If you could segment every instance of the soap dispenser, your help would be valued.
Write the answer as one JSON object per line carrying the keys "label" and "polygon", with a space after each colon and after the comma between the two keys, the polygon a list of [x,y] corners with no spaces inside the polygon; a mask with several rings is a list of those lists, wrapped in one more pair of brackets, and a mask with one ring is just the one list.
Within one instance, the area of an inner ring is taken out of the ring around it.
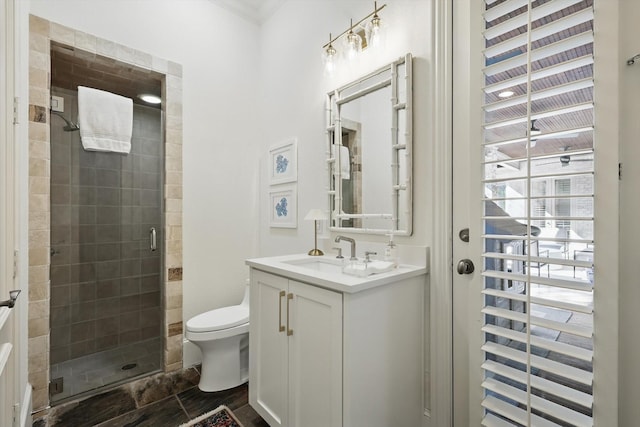
{"label": "soap dispenser", "polygon": [[393,240],[393,233],[391,233],[387,236],[389,236],[389,241],[386,247],[385,246],[385,251],[384,260],[393,263],[394,267],[397,267],[398,263],[397,254],[397,248]]}

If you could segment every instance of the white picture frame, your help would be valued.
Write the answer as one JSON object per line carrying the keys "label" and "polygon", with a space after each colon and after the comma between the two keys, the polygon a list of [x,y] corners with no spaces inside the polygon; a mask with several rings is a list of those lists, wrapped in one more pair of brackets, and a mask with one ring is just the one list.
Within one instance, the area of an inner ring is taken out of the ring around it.
{"label": "white picture frame", "polygon": [[280,143],[272,145],[269,150],[269,181],[270,185],[275,185],[297,181],[297,141],[294,137]]}
{"label": "white picture frame", "polygon": [[269,192],[268,202],[269,218],[269,223],[270,227],[281,228],[297,228],[297,190],[296,185],[285,185],[273,188]]}

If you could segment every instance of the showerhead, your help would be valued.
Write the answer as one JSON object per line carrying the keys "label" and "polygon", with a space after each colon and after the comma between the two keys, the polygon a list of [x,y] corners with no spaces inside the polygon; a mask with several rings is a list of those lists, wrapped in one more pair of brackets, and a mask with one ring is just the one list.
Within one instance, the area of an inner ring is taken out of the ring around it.
{"label": "showerhead", "polygon": [[63,116],[60,112],[54,111],[52,109],[51,113],[56,115],[63,119],[66,125],[62,129],[67,132],[77,131],[80,129],[78,125],[70,121]]}

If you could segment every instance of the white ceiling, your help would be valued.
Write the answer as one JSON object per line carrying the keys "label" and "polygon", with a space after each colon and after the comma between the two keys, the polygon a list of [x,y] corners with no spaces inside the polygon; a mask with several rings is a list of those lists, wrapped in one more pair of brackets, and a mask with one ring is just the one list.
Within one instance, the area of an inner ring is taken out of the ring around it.
{"label": "white ceiling", "polygon": [[212,2],[248,20],[257,24],[263,23],[276,9],[280,7],[285,0],[211,0]]}

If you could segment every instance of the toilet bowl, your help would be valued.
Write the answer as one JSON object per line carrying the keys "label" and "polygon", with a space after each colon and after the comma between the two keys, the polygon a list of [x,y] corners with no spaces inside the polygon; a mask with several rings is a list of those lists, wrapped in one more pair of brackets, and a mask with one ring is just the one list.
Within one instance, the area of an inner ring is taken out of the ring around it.
{"label": "toilet bowl", "polygon": [[238,305],[220,308],[199,314],[187,321],[185,337],[201,349],[202,355],[202,367],[199,385],[199,389],[206,392],[225,390],[245,383],[248,379],[248,344],[249,322],[249,286],[247,284],[242,302]]}

